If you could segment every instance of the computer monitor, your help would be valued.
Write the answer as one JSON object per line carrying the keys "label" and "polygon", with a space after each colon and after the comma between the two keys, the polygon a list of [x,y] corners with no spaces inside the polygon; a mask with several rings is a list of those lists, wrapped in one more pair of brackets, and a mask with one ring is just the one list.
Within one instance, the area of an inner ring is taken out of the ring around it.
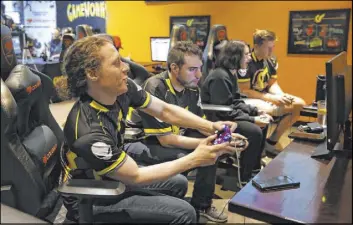
{"label": "computer monitor", "polygon": [[15,55],[21,55],[22,51],[21,45],[20,36],[13,36],[12,39],[14,51]]}
{"label": "computer monitor", "polygon": [[326,148],[319,146],[311,157],[323,158],[332,156],[333,153],[346,152],[351,155],[351,134],[350,129],[351,123],[349,120],[349,116],[352,110],[352,75],[351,66],[347,65],[347,52],[342,52],[326,62],[326,97],[327,119],[327,135]]}
{"label": "computer monitor", "polygon": [[151,57],[153,62],[165,62],[167,61],[168,51],[169,53],[170,38],[168,37],[152,37],[150,38],[151,52]]}
{"label": "computer monitor", "polygon": [[349,114],[352,108],[352,83],[352,74],[348,72],[347,59],[347,52],[341,52],[326,63],[326,88],[327,92],[326,96],[327,102],[327,149],[330,150],[341,150],[343,146],[335,146],[340,142],[339,137],[344,130],[344,125],[348,120]]}

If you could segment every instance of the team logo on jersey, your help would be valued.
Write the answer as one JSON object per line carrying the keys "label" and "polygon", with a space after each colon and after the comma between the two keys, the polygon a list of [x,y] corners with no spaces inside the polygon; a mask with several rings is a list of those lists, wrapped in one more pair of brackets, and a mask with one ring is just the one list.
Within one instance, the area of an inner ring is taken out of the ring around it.
{"label": "team logo on jersey", "polygon": [[91,150],[92,152],[98,159],[107,160],[111,159],[113,155],[113,153],[110,145],[105,144],[107,143],[101,142],[97,142],[93,144],[92,143]]}
{"label": "team logo on jersey", "polygon": [[269,80],[269,76],[268,69],[266,66],[264,69],[257,70],[254,75],[253,82],[253,88],[257,90],[262,91],[267,85],[267,81]]}

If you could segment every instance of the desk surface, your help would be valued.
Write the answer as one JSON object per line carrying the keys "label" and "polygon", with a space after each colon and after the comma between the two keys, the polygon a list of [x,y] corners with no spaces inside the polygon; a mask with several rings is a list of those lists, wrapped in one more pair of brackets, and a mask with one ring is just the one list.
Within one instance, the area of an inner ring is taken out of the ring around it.
{"label": "desk surface", "polygon": [[300,188],[267,193],[263,193],[259,191],[249,183],[231,199],[229,206],[229,211],[234,212],[252,218],[270,223],[283,222],[316,223],[320,223],[324,222],[329,223],[352,222],[352,160],[341,158],[333,158],[329,163],[310,158],[310,156],[317,146],[317,144],[305,142],[294,141],[257,175],[258,178],[263,179],[269,178],[280,175],[288,175],[300,182]]}

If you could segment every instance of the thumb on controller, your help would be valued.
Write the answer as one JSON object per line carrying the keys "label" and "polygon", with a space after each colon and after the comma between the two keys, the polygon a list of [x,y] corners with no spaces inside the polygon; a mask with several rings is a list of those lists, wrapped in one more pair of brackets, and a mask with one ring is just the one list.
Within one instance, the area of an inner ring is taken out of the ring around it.
{"label": "thumb on controller", "polygon": [[211,135],[201,141],[200,144],[208,145],[212,145],[212,142],[216,139],[217,135],[218,134],[215,134]]}

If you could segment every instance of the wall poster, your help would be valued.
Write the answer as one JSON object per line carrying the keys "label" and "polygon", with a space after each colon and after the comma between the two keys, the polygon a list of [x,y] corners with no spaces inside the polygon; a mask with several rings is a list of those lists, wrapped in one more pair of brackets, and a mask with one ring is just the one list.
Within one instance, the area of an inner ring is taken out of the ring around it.
{"label": "wall poster", "polygon": [[202,50],[204,50],[207,40],[210,28],[210,16],[171,16],[170,19],[170,34],[172,29],[173,25],[178,24],[186,25],[185,26],[187,30],[188,38],[189,39],[194,43],[198,45]]}
{"label": "wall poster", "polygon": [[290,16],[288,44],[288,53],[293,54],[336,54],[347,50],[350,16],[351,9],[339,9],[335,10],[322,10],[300,11],[291,11]]}

